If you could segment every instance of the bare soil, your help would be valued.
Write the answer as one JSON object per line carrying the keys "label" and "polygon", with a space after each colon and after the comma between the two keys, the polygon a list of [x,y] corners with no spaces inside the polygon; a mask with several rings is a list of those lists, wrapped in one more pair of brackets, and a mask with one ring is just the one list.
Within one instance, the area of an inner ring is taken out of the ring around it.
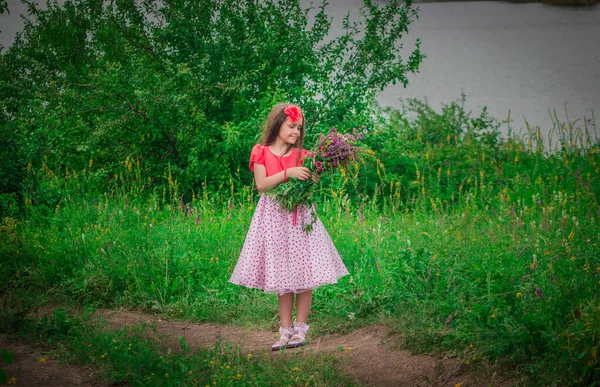
{"label": "bare soil", "polygon": [[[457,386],[497,386],[514,385],[514,380],[497,380],[495,372],[480,370],[476,372],[456,358],[441,358],[423,355],[413,355],[409,351],[397,349],[397,338],[389,334],[389,327],[380,325],[361,328],[345,335],[333,335],[310,338],[309,344],[300,348],[285,350],[284,357],[293,353],[310,354],[327,354],[339,357],[342,370],[356,379],[359,383],[369,386]],[[276,339],[275,332],[221,325],[171,321],[160,316],[140,312],[107,310],[96,312],[97,317],[107,321],[110,328],[118,329],[128,325],[143,323],[154,325],[156,331],[149,329],[148,334],[158,335],[165,346],[178,350],[180,346],[179,338],[184,337],[187,346],[193,350],[202,347],[213,347],[219,340],[237,346],[245,353],[271,352],[270,347]],[[97,371],[85,367],[61,364],[48,355],[47,349],[17,340],[0,337],[0,347],[7,348],[16,353],[14,364],[2,366],[10,377],[16,377],[16,386],[107,386],[98,378]]]}
{"label": "bare soil", "polygon": [[0,361],[0,368],[4,369],[8,375],[9,383],[13,384],[10,379],[15,378],[17,382],[13,385],[30,387],[39,386],[57,387],[72,386],[85,386],[102,387],[111,385],[101,382],[97,375],[97,371],[86,367],[62,364],[49,355],[48,349],[20,340],[12,338],[8,338],[0,336],[0,348],[6,348],[14,353],[14,360],[12,364],[8,365],[4,364]]}

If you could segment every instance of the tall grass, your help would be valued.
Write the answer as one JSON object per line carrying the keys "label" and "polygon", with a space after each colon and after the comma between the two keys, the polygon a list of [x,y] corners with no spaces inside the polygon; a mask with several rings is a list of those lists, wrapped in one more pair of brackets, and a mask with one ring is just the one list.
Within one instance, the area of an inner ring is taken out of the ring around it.
{"label": "tall grass", "polygon": [[[359,181],[357,186],[374,184],[372,192],[356,190],[343,174],[333,177],[331,195],[320,200],[318,211],[351,274],[335,285],[316,289],[311,319],[315,333],[341,332],[373,322],[385,322],[402,334],[405,346],[419,352],[454,352],[468,365],[499,361],[517,369],[534,383],[555,384],[588,384],[600,378],[598,347],[600,339],[600,214],[599,197],[600,145],[592,135],[595,122],[586,120],[583,130],[571,123],[554,125],[555,147],[549,147],[537,128],[504,140],[497,135],[493,121],[484,116],[471,120],[455,103],[438,114],[419,105],[421,116],[412,122],[394,113],[374,137],[389,139],[376,149],[381,161],[370,167],[371,181]],[[275,329],[278,323],[276,300],[272,296],[228,283],[257,201],[251,187],[237,187],[235,178],[216,192],[197,192],[185,200],[167,170],[162,189],[147,187],[135,161],[128,159],[106,194],[85,195],[85,176],[94,175],[93,164],[81,173],[44,171],[43,184],[54,185],[65,193],[54,207],[43,210],[29,201],[27,219],[3,218],[0,232],[5,241],[0,275],[6,280],[3,290],[27,289],[47,301],[110,307],[120,306],[160,312],[178,318]]]}

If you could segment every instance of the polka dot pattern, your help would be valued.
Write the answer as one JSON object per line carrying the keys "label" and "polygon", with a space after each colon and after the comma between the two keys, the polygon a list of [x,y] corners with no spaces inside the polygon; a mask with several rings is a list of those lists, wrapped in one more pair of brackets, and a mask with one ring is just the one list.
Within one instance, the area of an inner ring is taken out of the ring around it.
{"label": "polka dot pattern", "polygon": [[310,233],[304,232],[303,226],[312,222],[311,210],[307,208],[298,208],[296,227],[293,223],[293,214],[283,209],[274,201],[266,195],[262,195],[258,203],[238,261],[230,279],[231,283],[251,288],[261,289],[268,293],[286,294],[291,292],[299,293],[313,289],[322,285],[337,283],[338,279],[349,274],[321,221],[317,218]]}

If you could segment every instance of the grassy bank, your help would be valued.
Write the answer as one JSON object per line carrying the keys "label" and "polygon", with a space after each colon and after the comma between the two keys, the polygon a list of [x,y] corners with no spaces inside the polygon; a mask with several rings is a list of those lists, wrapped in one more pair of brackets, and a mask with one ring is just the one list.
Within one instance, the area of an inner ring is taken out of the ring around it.
{"label": "grassy bank", "polygon": [[[552,142],[542,138],[539,129],[530,127],[524,135],[503,139],[486,113],[471,119],[457,103],[449,104],[439,113],[416,101],[412,105],[418,116],[413,121],[394,111],[369,135],[367,141],[380,160],[366,167],[357,181],[346,170],[332,177],[328,194],[319,200],[318,212],[351,274],[337,284],[315,290],[311,321],[314,334],[344,332],[372,323],[385,323],[401,334],[404,346],[418,352],[438,352],[459,356],[465,364],[476,367],[497,361],[537,384],[588,384],[600,377],[598,350],[600,334],[600,203],[600,150],[593,120],[583,120],[584,127],[556,121]],[[99,191],[92,159],[83,171],[54,171],[46,167],[31,171],[23,186],[35,180],[36,200],[25,197],[22,213],[4,217],[0,226],[3,286],[2,313],[9,317],[43,302],[111,308],[122,307],[159,312],[174,318],[274,329],[278,328],[277,303],[274,296],[228,283],[258,199],[251,186],[236,186],[234,179],[216,191],[197,191],[188,200],[180,195],[177,181],[166,171],[163,187],[151,187],[141,174],[139,161],[129,157],[104,191]]]}
{"label": "grassy bank", "polygon": [[[337,285],[316,290],[312,321],[316,333],[347,331],[354,327],[375,322],[389,323],[405,335],[407,347],[420,351],[456,351],[469,363],[498,359],[520,365],[533,377],[597,377],[597,350],[600,322],[599,284],[600,272],[597,211],[587,214],[581,207],[581,196],[556,192],[541,203],[538,197],[518,199],[516,203],[505,201],[493,206],[482,205],[476,193],[465,193],[457,206],[432,210],[419,209],[407,212],[391,206],[382,212],[365,204],[361,209],[344,207],[343,201],[332,199],[321,204],[319,212],[351,273]],[[276,328],[277,305],[273,296],[227,283],[252,215],[253,198],[219,208],[209,201],[198,199],[183,208],[155,199],[146,200],[107,196],[94,202],[76,198],[57,209],[52,217],[19,221],[4,219],[2,229],[14,258],[3,262],[2,271],[9,288],[3,307],[15,311],[24,299],[21,288],[44,300],[69,304],[109,307],[123,306],[156,311],[178,318],[261,327]]]}

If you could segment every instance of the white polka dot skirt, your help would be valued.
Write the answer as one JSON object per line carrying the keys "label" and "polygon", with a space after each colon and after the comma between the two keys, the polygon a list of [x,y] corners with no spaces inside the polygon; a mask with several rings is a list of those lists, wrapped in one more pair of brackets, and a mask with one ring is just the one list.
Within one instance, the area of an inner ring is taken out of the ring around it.
{"label": "white polka dot skirt", "polygon": [[268,293],[276,293],[280,295],[291,292],[299,293],[313,289],[322,285],[337,283],[338,279],[349,274],[321,221],[317,218],[308,235],[302,228],[313,221],[310,208],[298,208],[296,222],[294,226],[294,214],[283,209],[267,195],[262,195],[258,203],[238,261],[230,279],[231,283],[251,288],[261,289]]}

